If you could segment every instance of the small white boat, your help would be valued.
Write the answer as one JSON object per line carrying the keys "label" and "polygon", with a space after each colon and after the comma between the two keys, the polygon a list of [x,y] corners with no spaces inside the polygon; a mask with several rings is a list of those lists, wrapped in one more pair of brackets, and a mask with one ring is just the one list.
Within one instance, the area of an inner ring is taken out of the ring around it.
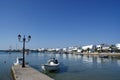
{"label": "small white boat", "polygon": [[21,60],[22,62],[23,58],[22,57],[18,58],[17,56],[16,63],[15,61],[14,65],[19,65],[20,63]]}
{"label": "small white boat", "polygon": [[49,60],[48,63],[42,65],[42,69],[48,71],[55,71],[59,69],[59,64],[61,63],[57,62],[59,61],[54,58],[53,58]]}

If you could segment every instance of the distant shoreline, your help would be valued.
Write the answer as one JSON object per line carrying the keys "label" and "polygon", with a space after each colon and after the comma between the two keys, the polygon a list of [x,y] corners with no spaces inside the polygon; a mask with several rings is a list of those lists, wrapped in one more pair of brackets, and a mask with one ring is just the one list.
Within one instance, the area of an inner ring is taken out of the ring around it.
{"label": "distant shoreline", "polygon": [[120,55],[120,53],[110,53],[104,52],[100,53],[94,52],[96,53],[82,53],[80,54],[92,55]]}
{"label": "distant shoreline", "polygon": [[120,60],[120,53],[104,53],[106,52],[102,53],[98,53],[97,52],[93,53],[75,53],[78,55],[82,55],[93,56],[97,56],[101,58],[119,58]]}

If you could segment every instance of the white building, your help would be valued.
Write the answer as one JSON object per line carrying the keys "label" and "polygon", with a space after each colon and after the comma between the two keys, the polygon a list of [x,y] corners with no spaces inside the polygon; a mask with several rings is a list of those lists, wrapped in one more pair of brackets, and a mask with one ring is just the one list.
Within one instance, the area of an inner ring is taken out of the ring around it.
{"label": "white building", "polygon": [[82,50],[88,50],[89,48],[89,53],[94,51],[95,47],[94,45],[88,45],[86,46],[82,46]]}
{"label": "white building", "polygon": [[56,48],[55,51],[60,51],[60,48]]}
{"label": "white building", "polygon": [[51,52],[56,50],[53,48],[49,48],[46,50]]}
{"label": "white building", "polygon": [[68,52],[77,51],[78,47],[68,47]]}
{"label": "white building", "polygon": [[110,46],[108,45],[103,45],[102,48],[102,50],[110,50]]}
{"label": "white building", "polygon": [[116,49],[120,49],[120,44],[118,43],[119,44],[115,44],[115,46],[118,48]]}
{"label": "white building", "polygon": [[77,52],[82,52],[82,49],[78,49]]}
{"label": "white building", "polygon": [[105,50],[110,50],[110,45],[104,44],[100,44],[102,45],[96,45],[97,50],[102,50],[100,49]]}
{"label": "white building", "polygon": [[67,52],[67,48],[63,48],[63,50],[62,48],[63,52]]}
{"label": "white building", "polygon": [[86,46],[82,46],[83,51],[84,50],[87,50],[89,47],[89,49],[93,49],[94,45],[88,45]]}
{"label": "white building", "polygon": [[78,47],[69,47],[61,49],[64,51],[62,52],[71,52],[79,50],[78,49]]}
{"label": "white building", "polygon": [[101,47],[101,45],[96,45],[97,50],[101,50],[102,45]]}
{"label": "white building", "polygon": [[44,48],[40,48],[36,50],[40,51],[44,51],[46,49]]}

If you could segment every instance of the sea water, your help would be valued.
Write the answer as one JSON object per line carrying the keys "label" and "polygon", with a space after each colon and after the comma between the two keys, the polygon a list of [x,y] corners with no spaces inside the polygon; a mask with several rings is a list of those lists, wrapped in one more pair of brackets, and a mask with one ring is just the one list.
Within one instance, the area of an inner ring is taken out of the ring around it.
{"label": "sea water", "polygon": [[[26,63],[27,63],[32,67],[45,74],[55,79],[56,80],[120,80],[120,59],[112,58],[100,58],[97,56],[78,55],[74,54],[67,54],[51,53],[45,52],[47,53],[31,53],[27,55],[25,55],[25,59]],[[22,53],[16,52],[8,53],[4,52],[0,52],[0,80],[13,80],[12,78],[11,71],[11,67],[16,60],[17,57],[22,57]],[[46,63],[50,58],[54,58],[53,57],[57,59],[60,63],[60,66],[59,71],[53,72],[46,72],[41,69],[41,65]]]}

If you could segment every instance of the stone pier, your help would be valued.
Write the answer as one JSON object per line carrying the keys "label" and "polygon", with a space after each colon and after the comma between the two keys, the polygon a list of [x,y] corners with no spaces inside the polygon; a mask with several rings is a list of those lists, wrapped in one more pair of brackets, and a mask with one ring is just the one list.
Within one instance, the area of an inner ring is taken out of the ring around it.
{"label": "stone pier", "polygon": [[16,65],[12,66],[12,73],[14,80],[55,80],[46,75],[42,73],[27,65],[26,66],[25,68],[22,68],[22,65]]}

